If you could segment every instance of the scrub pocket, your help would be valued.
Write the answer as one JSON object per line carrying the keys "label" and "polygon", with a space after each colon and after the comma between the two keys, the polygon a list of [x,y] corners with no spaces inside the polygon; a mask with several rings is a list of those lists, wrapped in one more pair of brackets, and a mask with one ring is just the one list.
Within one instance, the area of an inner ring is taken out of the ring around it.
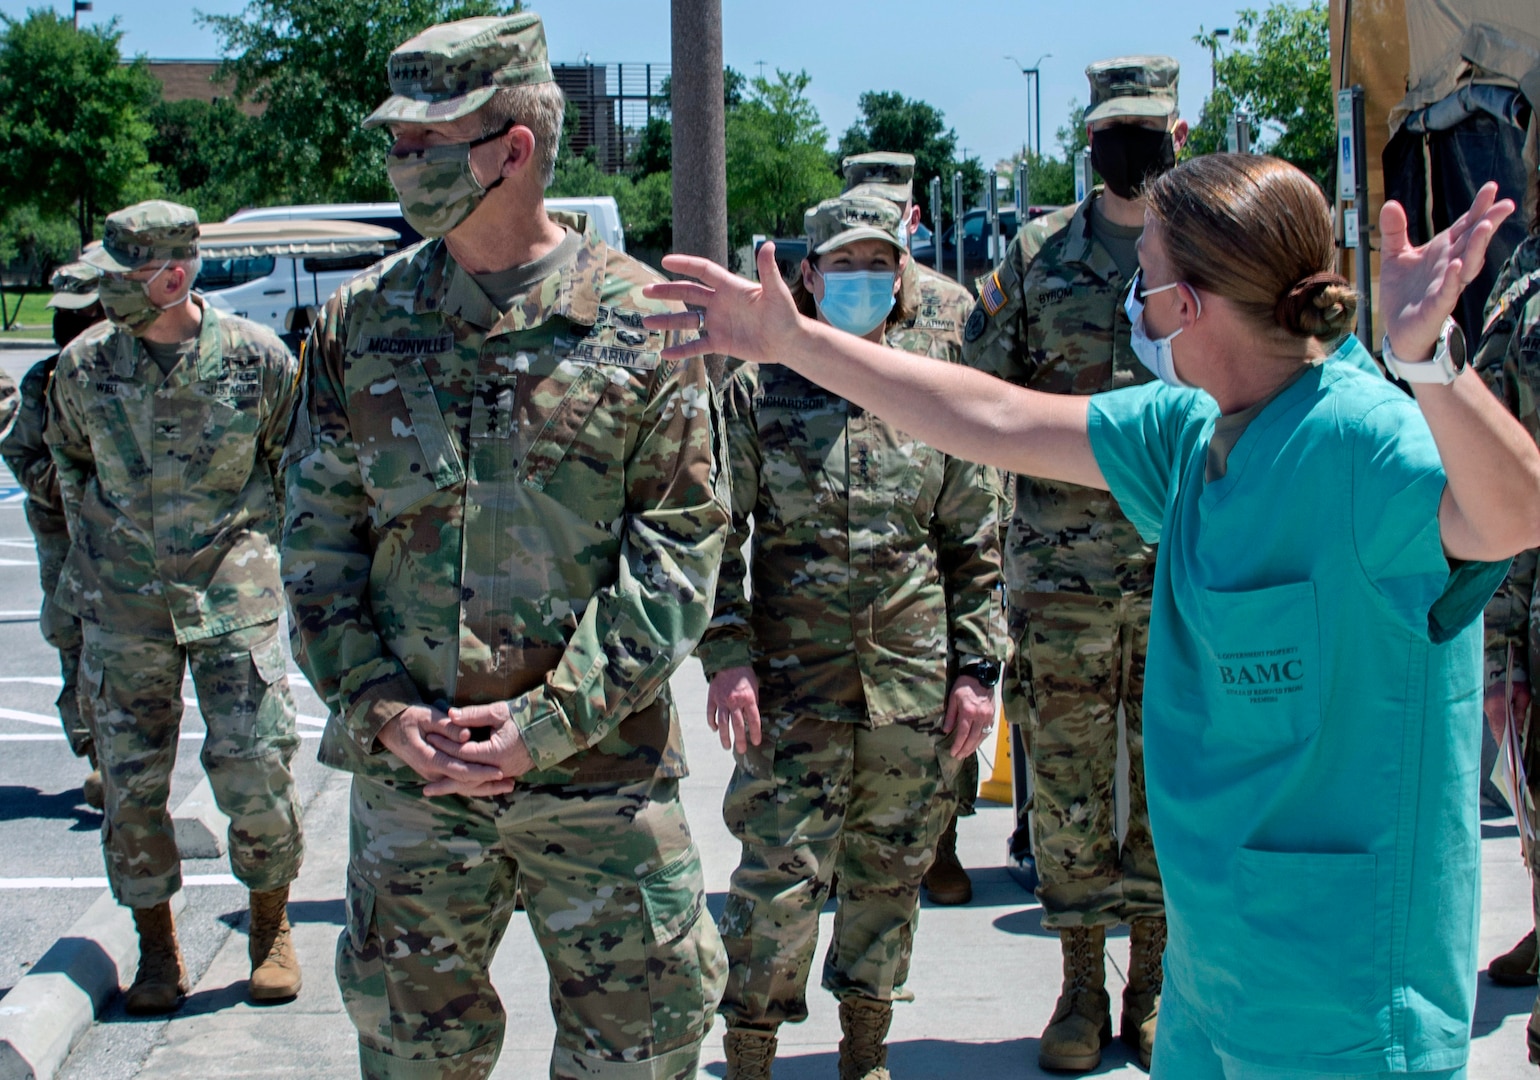
{"label": "scrub pocket", "polygon": [[1307,1048],[1311,1056],[1351,1054],[1383,1040],[1376,992],[1389,978],[1377,963],[1376,858],[1373,854],[1278,852],[1241,848],[1236,852],[1234,873],[1235,923],[1230,932],[1214,934],[1209,943],[1230,984],[1245,986],[1245,995],[1229,1010],[1227,1042],[1274,1054],[1285,1043]]}
{"label": "scrub pocket", "polygon": [[1312,738],[1321,725],[1321,678],[1318,617],[1314,584],[1309,581],[1244,592],[1204,591],[1200,616],[1207,656],[1203,656],[1206,738],[1216,748],[1245,757],[1263,757]]}

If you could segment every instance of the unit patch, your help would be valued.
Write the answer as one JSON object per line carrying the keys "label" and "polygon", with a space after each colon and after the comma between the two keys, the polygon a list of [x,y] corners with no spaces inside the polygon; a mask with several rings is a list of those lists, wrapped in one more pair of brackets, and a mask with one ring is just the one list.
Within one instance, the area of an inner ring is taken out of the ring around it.
{"label": "unit patch", "polygon": [[967,320],[964,331],[964,341],[971,344],[982,336],[987,326],[987,317],[982,307],[975,307]]}

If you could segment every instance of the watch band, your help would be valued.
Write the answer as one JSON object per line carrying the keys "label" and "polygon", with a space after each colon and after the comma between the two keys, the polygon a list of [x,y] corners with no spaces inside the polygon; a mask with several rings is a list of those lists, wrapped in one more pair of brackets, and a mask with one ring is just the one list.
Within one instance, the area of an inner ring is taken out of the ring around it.
{"label": "watch band", "polygon": [[1465,367],[1464,337],[1452,317],[1445,320],[1432,358],[1425,361],[1406,361],[1397,356],[1392,349],[1388,332],[1382,337],[1382,359],[1388,371],[1395,377],[1408,383],[1447,385],[1455,380]]}
{"label": "watch band", "polygon": [[1003,668],[999,660],[972,656],[965,656],[959,665],[957,671],[957,677],[969,676],[975,679],[986,689],[993,689],[999,682]]}

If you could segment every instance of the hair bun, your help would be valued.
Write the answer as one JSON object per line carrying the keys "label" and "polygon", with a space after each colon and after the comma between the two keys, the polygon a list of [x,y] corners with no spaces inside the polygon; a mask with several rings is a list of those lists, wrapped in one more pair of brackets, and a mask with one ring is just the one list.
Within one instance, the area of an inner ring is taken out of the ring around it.
{"label": "hair bun", "polygon": [[1301,279],[1278,298],[1274,311],[1275,320],[1284,329],[1297,337],[1338,338],[1350,328],[1356,314],[1357,298],[1346,279],[1333,272],[1319,272]]}

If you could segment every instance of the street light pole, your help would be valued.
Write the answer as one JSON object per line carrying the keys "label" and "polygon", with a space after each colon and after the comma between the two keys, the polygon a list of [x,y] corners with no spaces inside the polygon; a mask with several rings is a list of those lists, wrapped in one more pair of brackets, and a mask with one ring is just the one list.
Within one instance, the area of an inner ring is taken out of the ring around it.
{"label": "street light pole", "polygon": [[1027,81],[1028,107],[1031,114],[1027,127],[1029,139],[1034,153],[1041,157],[1040,65],[1044,59],[1051,58],[1053,54],[1044,54],[1030,67],[1025,66],[1014,56],[1007,55],[1005,58],[1019,68]]}
{"label": "street light pole", "polygon": [[93,10],[93,4],[92,0],[73,0],[72,7],[72,24],[74,29],[78,31],[78,19],[79,15],[82,11],[89,12]]}
{"label": "street light pole", "polygon": [[1219,37],[1229,38],[1231,31],[1227,28],[1216,28],[1210,40],[1211,64],[1211,90],[1217,90],[1217,55],[1218,41]]}

